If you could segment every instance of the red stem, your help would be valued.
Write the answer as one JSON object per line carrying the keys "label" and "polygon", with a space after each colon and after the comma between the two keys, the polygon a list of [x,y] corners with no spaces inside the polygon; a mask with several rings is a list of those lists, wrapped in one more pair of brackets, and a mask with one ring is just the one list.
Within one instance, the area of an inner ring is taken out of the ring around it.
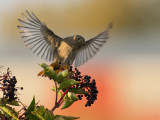
{"label": "red stem", "polygon": [[0,89],[5,90],[7,90],[7,88],[0,87]]}
{"label": "red stem", "polygon": [[66,93],[67,95],[67,93],[71,87],[67,88],[67,89],[63,94],[62,96],[57,103],[59,105],[65,95]]}
{"label": "red stem", "polygon": [[71,87],[67,88],[67,89],[63,94],[62,96],[57,103],[58,104],[54,104],[56,105],[52,108],[51,112],[52,110],[52,112],[61,105],[61,101],[62,101],[64,96],[66,95],[64,94],[68,94],[67,93]]}

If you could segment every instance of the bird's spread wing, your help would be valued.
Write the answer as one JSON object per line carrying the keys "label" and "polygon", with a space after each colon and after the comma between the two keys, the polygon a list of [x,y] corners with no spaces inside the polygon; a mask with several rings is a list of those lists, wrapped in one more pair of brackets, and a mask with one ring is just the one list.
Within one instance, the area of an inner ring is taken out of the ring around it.
{"label": "bird's spread wing", "polygon": [[41,22],[34,14],[35,13],[31,13],[31,15],[27,10],[26,13],[27,16],[26,16],[22,13],[24,20],[25,21],[18,19],[20,23],[23,26],[17,26],[21,31],[22,38],[26,44],[26,46],[30,47],[34,54],[35,53],[40,56],[45,59],[51,61],[55,58],[56,58],[57,53],[57,49],[56,48],[62,39],[63,38],[61,38],[53,33],[50,29],[48,29],[46,25]]}
{"label": "bird's spread wing", "polygon": [[[85,42],[85,44],[81,47],[79,49],[76,55],[75,60],[75,67],[79,66],[85,63],[86,62],[95,55],[104,44],[107,40],[109,38],[108,35],[108,28],[107,30],[101,33],[95,37]],[[110,28],[111,28],[111,26],[107,27]]]}

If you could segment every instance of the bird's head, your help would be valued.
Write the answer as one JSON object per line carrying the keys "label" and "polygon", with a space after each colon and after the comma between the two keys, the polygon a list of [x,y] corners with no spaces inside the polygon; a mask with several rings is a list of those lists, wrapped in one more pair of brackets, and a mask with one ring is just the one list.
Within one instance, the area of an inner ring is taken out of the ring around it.
{"label": "bird's head", "polygon": [[75,40],[77,44],[78,43],[79,46],[83,45],[85,42],[85,40],[82,36],[78,35],[74,35],[73,38],[74,42]]}

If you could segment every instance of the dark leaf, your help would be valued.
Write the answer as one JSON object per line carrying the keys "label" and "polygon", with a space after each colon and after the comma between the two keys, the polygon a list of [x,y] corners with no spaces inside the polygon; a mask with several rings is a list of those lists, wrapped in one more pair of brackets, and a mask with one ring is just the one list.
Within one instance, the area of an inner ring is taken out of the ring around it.
{"label": "dark leaf", "polygon": [[4,98],[0,99],[0,104],[7,104],[16,106],[20,106],[19,105],[18,101],[13,100],[11,101],[8,100]]}
{"label": "dark leaf", "polygon": [[35,97],[34,95],[33,99],[28,108],[27,111],[28,112],[34,111],[36,105],[35,104]]}
{"label": "dark leaf", "polygon": [[76,81],[73,79],[66,79],[62,81],[59,85],[59,90],[62,89],[70,87],[79,83],[81,82]]}
{"label": "dark leaf", "polygon": [[16,106],[20,106],[19,105],[18,101],[12,100],[12,101],[8,103],[8,104]]}
{"label": "dark leaf", "polygon": [[61,109],[65,109],[71,106],[75,101],[73,100],[66,100],[68,99],[64,100],[64,103]]}
{"label": "dark leaf", "polygon": [[39,119],[32,114],[32,113],[35,109],[36,104],[35,101],[35,97],[33,97],[33,99],[28,108],[26,111],[26,114],[27,112],[26,118],[28,118],[32,120],[37,120]]}
{"label": "dark leaf", "polygon": [[70,91],[68,92],[71,92],[77,94],[87,94],[87,93],[84,89],[78,88],[72,88],[68,90]]}

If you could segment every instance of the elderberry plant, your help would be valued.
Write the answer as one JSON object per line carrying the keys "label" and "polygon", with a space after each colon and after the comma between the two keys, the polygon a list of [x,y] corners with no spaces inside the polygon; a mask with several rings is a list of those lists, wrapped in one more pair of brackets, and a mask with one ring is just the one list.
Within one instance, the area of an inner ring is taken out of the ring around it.
{"label": "elderberry plant", "polygon": [[[53,108],[50,110],[41,105],[38,105],[35,100],[35,96],[28,107],[25,105],[19,100],[18,95],[18,91],[19,89],[23,90],[23,87],[16,87],[17,81],[16,77],[11,75],[13,74],[11,72],[8,67],[7,72],[8,73],[6,73],[0,76],[0,86],[1,84],[0,90],[2,91],[3,95],[1,99],[0,100],[0,118],[3,120],[74,120],[80,118],[78,117],[68,116],[58,115],[54,115],[54,110],[62,106],[61,109],[65,109],[69,107],[75,102],[82,99],[84,96],[87,100],[86,104],[83,106],[87,107],[92,105],[97,99],[98,89],[97,91],[96,83],[94,79],[91,79],[91,77],[87,75],[81,75],[81,72],[76,68],[73,70],[72,66],[68,67],[69,66],[62,66],[61,64],[55,63],[48,65],[44,63],[43,63],[39,65],[44,69],[38,75],[38,76],[47,77],[54,82],[55,85],[51,88],[55,93],[56,97],[55,98],[55,103],[53,103]],[[20,103],[22,105],[22,109],[17,112],[14,108],[14,106],[19,106]]]}
{"label": "elderberry plant", "polygon": [[[91,77],[87,75],[84,76],[80,74],[82,73],[76,68],[75,67],[75,71],[72,71],[72,66],[70,66],[70,72],[72,73],[69,77],[69,78],[74,79],[77,81],[81,82],[77,84],[76,85],[71,87],[71,91],[73,89],[77,89],[77,90],[81,89],[81,90],[85,91],[84,96],[85,96],[87,100],[87,104],[86,102],[85,107],[90,106],[94,103],[95,100],[97,100],[97,95],[98,91],[96,85],[95,79],[91,80]],[[78,97],[79,100],[81,100],[83,96],[84,95],[79,94]]]}
{"label": "elderberry plant", "polygon": [[0,100],[0,118],[3,120],[10,120],[12,118],[16,119],[18,117],[18,113],[13,109],[12,108],[10,105],[15,106],[19,106],[19,105],[18,92],[17,93],[18,89],[24,90],[23,89],[23,87],[16,87],[16,85],[17,81],[15,76],[12,76],[12,74],[10,70],[8,69],[10,68],[8,68],[6,73],[4,73],[1,75],[0,76],[0,87],[1,85],[0,90],[2,91],[3,95],[2,99],[1,97]]}
{"label": "elderberry plant", "polygon": [[[76,67],[74,71],[71,65],[69,68],[64,70],[65,67],[60,65],[61,64],[53,64],[50,66],[47,65],[43,63],[42,65],[40,66],[44,68],[43,75],[42,74],[42,73],[39,75],[46,76],[48,76],[51,81],[52,79],[55,83],[55,86],[53,86],[52,90],[56,92],[56,96],[55,105],[52,110],[53,111],[57,108],[63,103],[63,105],[61,109],[63,109],[67,108],[72,105],[75,101],[82,100],[83,95],[85,98],[86,96],[87,101],[85,105],[85,107],[90,106],[97,100],[97,95],[98,91],[96,85],[95,79],[91,80],[91,77],[87,75],[81,75],[81,73]],[[57,100],[57,96],[58,94],[60,98],[58,102]]]}

